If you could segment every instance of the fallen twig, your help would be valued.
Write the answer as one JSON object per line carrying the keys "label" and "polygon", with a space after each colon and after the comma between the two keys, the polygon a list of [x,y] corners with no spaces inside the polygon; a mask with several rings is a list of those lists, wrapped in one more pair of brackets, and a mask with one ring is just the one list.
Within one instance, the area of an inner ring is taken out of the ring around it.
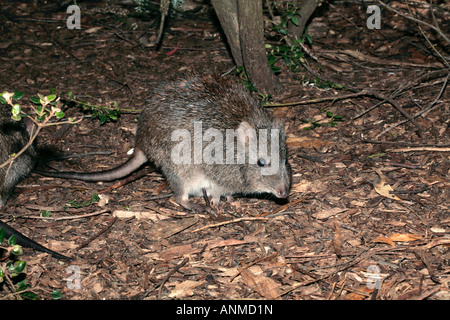
{"label": "fallen twig", "polygon": [[413,21],[424,25],[434,30],[444,38],[447,43],[450,43],[450,38],[449,38],[442,32],[440,28],[432,25],[428,23],[413,17],[393,8],[390,6],[379,0],[376,1],[390,11],[394,12],[399,15],[403,17]]}
{"label": "fallen twig", "polygon": [[99,211],[87,214],[79,215],[75,216],[55,217],[32,216],[28,216],[25,218],[30,219],[35,219],[50,220],[54,221],[69,220],[74,220],[78,219],[85,218],[102,214],[110,211],[109,209],[105,209]]}
{"label": "fallen twig", "polygon": [[[442,86],[440,91],[436,97],[430,104],[429,106],[420,111],[413,115],[413,118],[415,118],[430,111],[434,108],[440,104],[436,104],[441,97],[447,85],[450,74],[450,73],[447,73],[447,76]],[[392,126],[387,128],[382,132],[377,135],[376,138],[388,132],[394,128],[408,121],[404,120]]]}
{"label": "fallen twig", "polygon": [[163,279],[159,285],[158,298],[160,301],[161,297],[162,289],[166,281],[176,272],[186,264],[189,260],[190,259],[186,258],[184,260],[168,273],[168,275]]}
{"label": "fallen twig", "polygon": [[443,152],[450,152],[450,148],[429,147],[428,147],[413,147],[409,148],[405,148],[393,149],[388,149],[385,151],[390,152],[405,152],[424,151]]}
{"label": "fallen twig", "polygon": [[268,219],[269,218],[261,217],[240,217],[242,218],[238,218],[227,221],[222,222],[205,226],[202,227],[194,230],[190,232],[198,232],[205,229],[212,228],[228,224],[235,223],[243,221],[256,221],[254,220],[267,221]]}
{"label": "fallen twig", "polygon": [[108,226],[93,236],[83,243],[78,246],[77,249],[78,250],[82,249],[94,240],[103,234],[111,228],[117,220],[118,219],[117,217],[112,220],[112,221]]}

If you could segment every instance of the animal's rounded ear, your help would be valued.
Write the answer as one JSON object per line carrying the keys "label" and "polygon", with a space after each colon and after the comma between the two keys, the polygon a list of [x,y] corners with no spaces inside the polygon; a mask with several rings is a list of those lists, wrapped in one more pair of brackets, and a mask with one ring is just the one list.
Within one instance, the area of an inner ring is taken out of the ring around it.
{"label": "animal's rounded ear", "polygon": [[243,145],[247,145],[251,143],[252,142],[256,141],[256,131],[254,127],[249,123],[245,121],[241,122],[236,130],[238,142],[242,144]]}

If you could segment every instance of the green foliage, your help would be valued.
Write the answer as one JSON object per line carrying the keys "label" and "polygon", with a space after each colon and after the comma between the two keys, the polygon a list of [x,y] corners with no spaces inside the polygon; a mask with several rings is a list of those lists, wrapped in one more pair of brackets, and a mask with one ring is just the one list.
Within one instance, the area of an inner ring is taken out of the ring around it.
{"label": "green foliage", "polygon": [[[19,296],[22,299],[29,299],[33,300],[40,299],[38,295],[26,289],[30,288],[25,279],[18,281],[19,279],[23,277],[27,263],[22,260],[16,258],[23,253],[22,247],[16,244],[16,240],[14,236],[13,236],[7,240],[8,247],[2,247],[4,253],[4,257],[0,256],[2,263],[0,263],[0,283],[4,282],[8,278],[9,283],[15,283],[16,288],[16,292],[21,292]],[[3,228],[0,228],[0,245],[4,242],[5,238],[5,233]]]}
{"label": "green foliage", "polygon": [[80,106],[84,112],[91,114],[92,119],[98,119],[101,125],[105,124],[106,122],[110,122],[117,121],[119,117],[122,110],[130,112],[135,112],[138,110],[134,110],[120,109],[118,106],[118,102],[116,101],[113,102],[113,106],[101,106],[93,104],[89,102],[83,101],[77,98],[73,94],[71,90],[70,92],[66,93],[60,94],[68,101],[66,102],[71,102],[76,104]]}
{"label": "green foliage", "polygon": [[266,47],[269,63],[274,73],[280,72],[280,68],[275,64],[280,60],[284,62],[287,67],[292,71],[297,72],[300,65],[305,62],[305,53],[302,47],[303,43],[307,42],[312,43],[312,39],[306,30],[303,36],[297,40],[288,34],[288,27],[290,23],[299,26],[299,9],[291,1],[278,1],[273,3],[274,10],[279,14],[279,20],[272,21],[272,29],[278,36],[279,40],[276,45],[274,44],[266,44]]}
{"label": "green foliage", "polygon": [[305,38],[300,39],[294,39],[291,41],[292,45],[274,45],[266,44],[266,48],[268,57],[269,64],[271,67],[274,73],[280,72],[280,67],[276,66],[276,63],[280,60],[282,60],[288,68],[292,71],[296,72],[301,64],[305,62],[304,55],[305,57],[305,53],[300,45],[305,42]]}
{"label": "green foliage", "polygon": [[240,83],[244,84],[249,90],[251,92],[256,92],[257,90],[252,84],[249,79],[245,71],[244,70],[243,66],[238,66],[236,70],[236,72],[238,76],[240,79]]}
{"label": "green foliage", "polygon": [[54,290],[51,295],[53,296],[51,297],[55,300],[60,300],[62,297],[62,293],[58,290]]}
{"label": "green foliage", "polygon": [[318,127],[329,126],[333,127],[337,125],[339,122],[343,120],[343,116],[339,115],[334,115],[331,111],[327,111],[326,114],[326,118],[318,121],[316,120],[301,120],[302,122],[311,124],[311,126],[307,127],[306,127],[302,130],[312,130]]}
{"label": "green foliage", "polygon": [[325,82],[321,81],[320,79],[316,77],[314,80],[308,80],[307,82],[314,84],[317,87],[323,89],[328,89],[332,88],[337,89],[341,89],[344,87],[340,84],[336,83],[332,83],[332,82],[328,80]]}
{"label": "green foliage", "polygon": [[78,208],[87,207],[99,201],[100,199],[97,193],[94,193],[91,198],[92,199],[79,203],[81,202],[77,202],[74,200],[70,200],[67,204],[75,208]]}

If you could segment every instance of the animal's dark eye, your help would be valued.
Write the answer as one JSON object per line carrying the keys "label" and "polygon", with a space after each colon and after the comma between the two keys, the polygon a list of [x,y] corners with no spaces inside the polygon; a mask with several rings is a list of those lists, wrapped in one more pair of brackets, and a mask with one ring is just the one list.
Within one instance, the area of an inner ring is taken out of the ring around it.
{"label": "animal's dark eye", "polygon": [[259,158],[257,162],[258,166],[263,167],[267,165],[267,161],[263,158]]}

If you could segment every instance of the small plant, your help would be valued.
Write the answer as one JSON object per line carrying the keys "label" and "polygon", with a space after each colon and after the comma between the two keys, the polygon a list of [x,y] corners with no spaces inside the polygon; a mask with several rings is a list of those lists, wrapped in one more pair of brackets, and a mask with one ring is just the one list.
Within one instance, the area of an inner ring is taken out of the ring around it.
{"label": "small plant", "polygon": [[240,83],[244,84],[249,90],[251,92],[256,92],[257,90],[252,84],[249,79],[248,76],[244,70],[243,66],[238,66],[236,70],[236,73],[237,75],[240,79]]}
{"label": "small plant", "polygon": [[329,126],[333,127],[337,125],[338,123],[339,122],[343,120],[343,116],[338,115],[334,115],[331,111],[327,111],[326,113],[326,117],[322,117],[321,119],[315,119],[311,121],[306,120],[302,120],[302,122],[307,123],[308,123],[312,126],[307,126],[302,129],[304,130],[312,130],[318,127]]}
{"label": "small plant", "polygon": [[67,204],[75,208],[78,208],[87,207],[95,203],[97,203],[100,199],[100,198],[97,193],[94,193],[90,199],[86,201],[81,203],[74,200],[70,200]]}
{"label": "small plant", "polygon": [[[30,134],[30,138],[27,144],[18,153],[11,155],[9,159],[4,163],[0,165],[2,167],[8,165],[24,152],[27,148],[31,146],[42,129],[52,125],[64,123],[65,122],[51,122],[55,119],[62,119],[65,115],[62,108],[60,100],[52,91],[50,95],[45,96],[39,93],[37,97],[30,98],[31,104],[28,104],[32,110],[32,114],[27,114],[23,113],[20,104],[16,102],[23,97],[23,93],[17,91],[13,93],[7,92],[3,92],[0,97],[0,103],[10,105],[12,114],[11,119],[18,121],[26,117],[30,119],[35,125],[35,127]],[[69,119],[66,123],[76,123],[75,119]]]}
{"label": "small plant", "polygon": [[305,63],[303,44],[306,42],[312,43],[312,39],[306,30],[303,36],[297,39],[289,36],[288,31],[289,22],[297,26],[299,25],[299,8],[287,1],[283,1],[274,3],[275,8],[280,14],[279,19],[274,19],[272,29],[278,36],[279,40],[277,45],[266,44],[266,47],[269,63],[274,73],[280,72],[280,67],[276,66],[276,63],[280,60],[284,61],[285,65],[292,71],[296,72],[301,64]]}
{"label": "small plant", "polygon": [[19,280],[23,277],[27,263],[25,261],[17,259],[23,252],[22,247],[16,243],[15,236],[11,236],[7,241],[7,246],[2,246],[2,244],[5,240],[5,233],[3,228],[0,228],[0,252],[4,252],[0,257],[0,278],[0,284],[6,282],[7,282],[9,286],[15,286],[16,292],[20,293],[20,298],[25,299],[34,300],[39,299],[39,295],[28,290],[29,286],[25,279]]}
{"label": "small plant", "polygon": [[[113,102],[113,106],[101,106],[92,104],[89,102],[83,101],[77,98],[73,95],[72,91],[67,93],[62,93],[61,95],[66,102],[71,102],[81,106],[82,110],[91,114],[93,119],[98,119],[101,125],[107,122],[113,121],[117,121],[122,109],[118,108],[118,102],[116,101]],[[134,112],[137,110],[125,110],[130,112]]]}

